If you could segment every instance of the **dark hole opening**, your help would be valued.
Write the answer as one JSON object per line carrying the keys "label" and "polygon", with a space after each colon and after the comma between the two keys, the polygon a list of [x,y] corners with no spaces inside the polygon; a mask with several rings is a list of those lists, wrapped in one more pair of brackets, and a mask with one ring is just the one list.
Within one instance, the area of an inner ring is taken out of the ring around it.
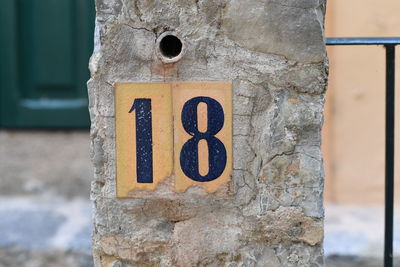
{"label": "dark hole opening", "polygon": [[160,42],[160,50],[163,56],[170,58],[173,58],[177,56],[181,53],[182,49],[182,43],[178,37],[171,35],[166,35]]}

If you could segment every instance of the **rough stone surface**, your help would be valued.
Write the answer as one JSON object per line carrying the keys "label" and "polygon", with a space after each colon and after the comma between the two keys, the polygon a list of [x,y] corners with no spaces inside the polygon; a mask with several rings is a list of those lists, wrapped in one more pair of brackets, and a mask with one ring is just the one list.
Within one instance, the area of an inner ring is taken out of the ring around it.
{"label": "rough stone surface", "polygon": [[[154,1],[142,0],[96,0],[97,15],[94,53],[90,61],[91,77],[88,83],[92,124],[91,133],[91,155],[95,171],[91,195],[94,205],[94,218],[93,250],[95,266],[323,266],[323,211],[322,198],[323,186],[323,175],[320,145],[320,132],[323,119],[322,114],[327,76],[327,65],[323,36],[325,0],[288,0],[284,1],[262,0],[243,1],[239,0],[188,0]],[[233,110],[234,146],[232,177],[235,193],[230,199],[196,198],[174,199],[116,199],[115,194],[115,176],[114,83],[130,82],[181,81],[232,81],[234,94]],[[157,56],[155,42],[158,36],[166,31],[175,32],[186,44],[186,53],[176,64],[163,64]]]}

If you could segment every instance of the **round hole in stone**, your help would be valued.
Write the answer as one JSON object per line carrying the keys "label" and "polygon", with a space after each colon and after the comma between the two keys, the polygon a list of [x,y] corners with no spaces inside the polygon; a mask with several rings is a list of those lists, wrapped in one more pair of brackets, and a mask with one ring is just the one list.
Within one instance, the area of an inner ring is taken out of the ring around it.
{"label": "round hole in stone", "polygon": [[173,35],[166,35],[160,40],[159,44],[159,48],[162,56],[171,59],[178,57],[181,53],[182,51],[183,45],[180,39],[177,37]]}

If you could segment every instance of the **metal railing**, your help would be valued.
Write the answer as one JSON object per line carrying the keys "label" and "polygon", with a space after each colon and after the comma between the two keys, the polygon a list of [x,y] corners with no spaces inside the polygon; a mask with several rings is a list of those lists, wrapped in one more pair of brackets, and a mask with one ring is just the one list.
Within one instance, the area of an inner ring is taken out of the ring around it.
{"label": "metal railing", "polygon": [[393,221],[394,199],[394,169],[395,133],[395,46],[400,44],[400,38],[326,38],[326,45],[336,46],[337,45],[384,45],[386,52],[386,84],[385,117],[385,217],[384,240],[384,267],[393,267]]}

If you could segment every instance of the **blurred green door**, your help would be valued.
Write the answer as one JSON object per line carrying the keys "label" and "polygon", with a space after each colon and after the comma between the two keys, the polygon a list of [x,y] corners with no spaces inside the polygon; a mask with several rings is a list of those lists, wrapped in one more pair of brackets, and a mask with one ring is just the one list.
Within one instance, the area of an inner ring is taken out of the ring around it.
{"label": "blurred green door", "polygon": [[86,83],[89,77],[88,62],[93,46],[93,34],[95,14],[93,0],[1,0],[0,19],[0,127],[15,128],[27,127],[32,128],[55,128],[88,127],[89,123],[88,105]]}

